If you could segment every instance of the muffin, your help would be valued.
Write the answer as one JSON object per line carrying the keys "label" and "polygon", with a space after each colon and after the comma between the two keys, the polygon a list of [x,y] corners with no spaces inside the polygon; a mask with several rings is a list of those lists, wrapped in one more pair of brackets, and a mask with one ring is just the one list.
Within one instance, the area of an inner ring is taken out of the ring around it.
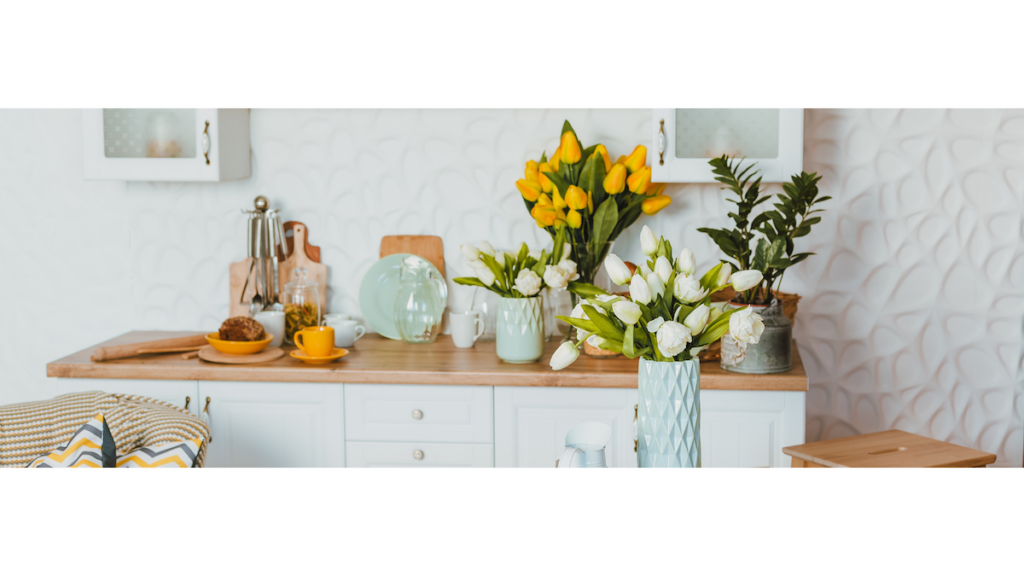
{"label": "muffin", "polygon": [[265,339],[265,332],[263,326],[258,322],[251,318],[243,316],[236,316],[228,319],[223,322],[219,330],[219,336],[221,340],[234,341],[256,341]]}

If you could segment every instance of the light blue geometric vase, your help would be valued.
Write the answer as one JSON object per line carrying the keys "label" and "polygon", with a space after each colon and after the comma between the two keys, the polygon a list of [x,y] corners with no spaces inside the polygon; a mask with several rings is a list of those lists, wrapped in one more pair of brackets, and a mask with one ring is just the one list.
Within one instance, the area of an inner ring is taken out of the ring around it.
{"label": "light blue geometric vase", "polygon": [[700,414],[700,375],[699,362],[695,360],[680,362],[656,362],[640,358],[639,375],[638,434],[639,438],[638,465],[643,468],[662,467],[681,467],[688,468],[701,467]]}
{"label": "light blue geometric vase", "polygon": [[497,354],[502,360],[512,363],[524,363],[537,362],[544,354],[544,329],[542,300],[539,296],[529,298],[500,298],[497,309],[496,344]]}

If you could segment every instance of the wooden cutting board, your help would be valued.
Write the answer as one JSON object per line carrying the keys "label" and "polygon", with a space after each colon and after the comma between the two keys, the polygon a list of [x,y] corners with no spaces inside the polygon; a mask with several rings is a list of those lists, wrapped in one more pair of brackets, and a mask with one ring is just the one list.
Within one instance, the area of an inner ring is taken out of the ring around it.
{"label": "wooden cutting board", "polygon": [[438,236],[422,235],[390,235],[382,238],[380,249],[380,258],[397,253],[401,253],[417,255],[431,262],[438,270],[442,276],[446,277],[442,239]]}
{"label": "wooden cutting board", "polygon": [[207,346],[199,350],[198,354],[199,358],[205,361],[224,364],[252,364],[272,361],[280,358],[284,356],[284,352],[281,348],[275,347],[269,347],[258,353],[245,355],[227,354],[217,351],[211,346]]}
{"label": "wooden cutting board", "polygon": [[[308,228],[301,222],[289,221],[282,225],[286,233],[290,228],[293,232],[293,237],[286,237],[289,248],[289,256],[287,260],[281,260],[279,253],[279,275],[282,292],[286,283],[291,282],[293,269],[304,265],[309,271],[309,277],[318,283],[321,313],[325,312],[327,271],[326,266],[320,263],[320,248],[308,243]],[[249,303],[255,291],[255,270],[249,279],[245,295],[242,294],[242,289],[246,284],[246,278],[249,273],[251,258],[229,265],[230,316],[249,316]],[[294,250],[296,245],[303,247],[301,251]]]}

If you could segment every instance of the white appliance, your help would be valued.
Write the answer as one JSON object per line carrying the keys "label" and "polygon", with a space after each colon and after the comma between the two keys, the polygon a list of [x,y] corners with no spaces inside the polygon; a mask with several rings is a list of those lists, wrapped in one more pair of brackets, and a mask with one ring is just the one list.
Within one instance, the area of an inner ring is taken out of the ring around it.
{"label": "white appliance", "polygon": [[566,447],[556,467],[560,468],[581,467],[594,468],[606,468],[605,447],[611,438],[612,430],[608,425],[600,422],[586,422],[574,426],[566,435]]}

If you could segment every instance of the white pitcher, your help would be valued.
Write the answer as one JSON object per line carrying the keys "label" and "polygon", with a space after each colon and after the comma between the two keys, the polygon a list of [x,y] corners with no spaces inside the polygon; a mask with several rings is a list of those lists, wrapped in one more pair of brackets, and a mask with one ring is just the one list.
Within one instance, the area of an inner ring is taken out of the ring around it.
{"label": "white pitcher", "polygon": [[608,425],[600,422],[586,422],[574,426],[566,435],[566,447],[558,463],[557,468],[582,467],[593,467],[606,468],[605,447],[611,437],[612,431]]}

